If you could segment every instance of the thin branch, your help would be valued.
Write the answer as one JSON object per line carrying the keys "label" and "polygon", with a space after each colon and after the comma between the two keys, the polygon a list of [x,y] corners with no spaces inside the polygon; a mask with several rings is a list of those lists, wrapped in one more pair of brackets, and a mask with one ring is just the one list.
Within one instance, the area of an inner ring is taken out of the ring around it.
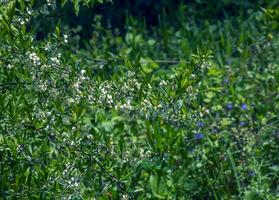
{"label": "thin branch", "polygon": [[[167,60],[160,59],[156,59],[154,60],[150,60],[138,61],[141,63],[155,63],[153,62],[158,63],[171,63],[175,64],[184,63],[189,63],[191,62],[180,60],[175,60],[165,59]],[[124,60],[119,58],[115,58],[110,60],[109,58],[108,60],[102,59],[93,59],[91,60],[97,62],[108,63],[110,61],[122,61]]]}
{"label": "thin branch", "polygon": [[4,83],[0,84],[0,87],[5,87],[14,85],[21,84],[18,82],[6,82],[8,83]]}
{"label": "thin branch", "polygon": [[106,169],[95,157],[91,156],[91,157],[102,170],[104,173],[110,177],[110,179],[117,183],[117,184],[123,192],[127,194],[130,198],[131,199],[135,199],[133,195],[127,191],[124,185],[113,175],[109,173]]}
{"label": "thin branch", "polygon": [[[93,156],[84,152],[84,150],[83,152],[81,148],[80,150],[78,148],[71,146],[78,152],[80,152],[81,151],[83,154],[88,156],[94,160],[94,161],[108,177],[114,182],[116,182],[119,187],[120,187],[121,191],[128,195],[130,198],[130,199],[134,200],[135,199],[133,195],[129,192],[126,189],[122,182],[119,180],[113,175],[109,172],[107,170],[104,165],[103,165]],[[66,152],[64,149],[61,148],[59,149],[63,151]]]}
{"label": "thin branch", "polygon": [[24,86],[28,84],[27,82],[6,82],[8,83],[4,83],[0,84],[0,91],[4,91],[10,87],[18,85],[19,86]]}

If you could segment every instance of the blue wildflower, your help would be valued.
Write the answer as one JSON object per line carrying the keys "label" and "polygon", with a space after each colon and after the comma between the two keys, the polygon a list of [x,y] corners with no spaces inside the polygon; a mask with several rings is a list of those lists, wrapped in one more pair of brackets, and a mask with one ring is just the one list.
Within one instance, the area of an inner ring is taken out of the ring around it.
{"label": "blue wildflower", "polygon": [[195,133],[195,139],[197,139],[198,140],[203,138],[205,136],[201,133],[197,133],[196,135]]}
{"label": "blue wildflower", "polygon": [[241,126],[245,126],[246,124],[246,122],[242,121],[238,124]]}
{"label": "blue wildflower", "polygon": [[232,103],[228,103],[226,107],[227,107],[228,111],[229,110],[233,109],[233,104]]}
{"label": "blue wildflower", "polygon": [[200,128],[201,128],[205,125],[204,124],[202,121],[198,121],[197,123],[196,121],[196,126]]}
{"label": "blue wildflower", "polygon": [[242,111],[243,110],[247,110],[248,108],[246,104],[244,102],[241,106]]}
{"label": "blue wildflower", "polygon": [[213,134],[217,134],[218,133],[218,129],[214,128],[213,127],[212,132]]}
{"label": "blue wildflower", "polygon": [[253,171],[250,171],[248,175],[251,177],[255,177],[256,175],[257,174]]}
{"label": "blue wildflower", "polygon": [[230,83],[229,82],[229,81],[226,77],[223,82],[226,84]]}

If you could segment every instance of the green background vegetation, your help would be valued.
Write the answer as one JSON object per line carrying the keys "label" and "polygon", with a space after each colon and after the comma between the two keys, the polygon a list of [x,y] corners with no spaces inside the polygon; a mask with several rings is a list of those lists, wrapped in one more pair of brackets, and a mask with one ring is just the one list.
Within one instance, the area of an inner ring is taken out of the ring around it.
{"label": "green background vegetation", "polygon": [[0,5],[0,199],[216,199],[275,200],[279,198],[279,65],[279,8],[276,0],[246,1],[221,0],[216,2],[203,0],[188,1],[146,0],[128,1],[76,0],[48,1],[24,0],[1,0]]}

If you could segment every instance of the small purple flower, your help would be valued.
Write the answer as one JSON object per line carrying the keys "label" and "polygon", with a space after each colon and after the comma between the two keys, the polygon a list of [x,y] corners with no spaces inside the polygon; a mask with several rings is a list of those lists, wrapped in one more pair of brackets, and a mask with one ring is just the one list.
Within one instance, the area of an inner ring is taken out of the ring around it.
{"label": "small purple flower", "polygon": [[230,83],[229,82],[229,81],[226,77],[223,82],[226,84]]}
{"label": "small purple flower", "polygon": [[196,126],[200,128],[201,128],[205,125],[204,124],[202,121],[198,121],[197,123],[196,121]]}
{"label": "small purple flower", "polygon": [[195,133],[195,139],[199,140],[203,138],[205,136],[201,133],[197,133],[196,135]]}
{"label": "small purple flower", "polygon": [[246,124],[246,122],[242,121],[238,124],[241,126],[245,126]]}
{"label": "small purple flower", "polygon": [[242,111],[243,110],[247,110],[248,108],[246,104],[244,102],[241,106]]}
{"label": "small purple flower", "polygon": [[218,134],[219,132],[217,128],[213,128],[212,131],[213,134]]}
{"label": "small purple flower", "polygon": [[228,103],[226,106],[227,109],[229,110],[233,109],[233,104],[232,103]]}
{"label": "small purple flower", "polygon": [[248,175],[251,177],[255,177],[256,175],[257,174],[253,171],[250,171]]}

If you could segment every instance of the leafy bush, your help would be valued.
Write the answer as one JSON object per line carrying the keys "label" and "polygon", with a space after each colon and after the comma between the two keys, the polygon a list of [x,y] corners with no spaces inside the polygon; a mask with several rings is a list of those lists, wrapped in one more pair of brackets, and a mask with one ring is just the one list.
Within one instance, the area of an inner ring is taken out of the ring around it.
{"label": "leafy bush", "polygon": [[[261,9],[250,9],[248,17],[241,15],[227,15],[224,19],[200,20],[190,19],[185,21],[184,8],[185,4],[180,3],[179,12],[174,16],[178,25],[173,26],[167,21],[161,20],[158,26],[148,28],[135,17],[127,16],[124,33],[117,29],[110,29],[103,26],[102,17],[97,15],[92,20],[93,31],[90,38],[84,41],[84,47],[80,48],[80,40],[77,29],[72,29],[60,21],[50,20],[54,27],[46,37],[38,38],[39,21],[48,17],[50,13],[62,9],[56,1],[18,1],[1,1],[0,14],[0,192],[1,199],[205,199],[278,199],[279,162],[278,157],[279,70],[278,9],[275,4],[267,4]],[[96,1],[62,1],[62,6],[72,2],[77,15],[82,4],[92,6]],[[213,4],[207,3],[208,14],[212,14]],[[229,1],[221,1],[221,7]],[[199,6],[202,0],[192,6]]]}

